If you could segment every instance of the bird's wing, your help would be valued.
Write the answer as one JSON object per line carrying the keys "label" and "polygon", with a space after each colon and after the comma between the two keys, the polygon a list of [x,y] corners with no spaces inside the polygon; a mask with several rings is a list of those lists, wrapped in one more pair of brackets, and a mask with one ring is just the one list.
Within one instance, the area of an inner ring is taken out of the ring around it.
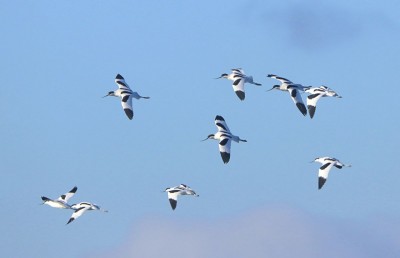
{"label": "bird's wing", "polygon": [[305,106],[301,97],[300,91],[296,88],[298,87],[293,87],[289,86],[288,89],[290,96],[300,111],[304,116],[307,114],[307,110]]}
{"label": "bird's wing", "polygon": [[184,190],[190,187],[188,187],[188,186],[184,184],[181,184],[176,188]]}
{"label": "bird's wing", "polygon": [[184,190],[180,193],[182,194],[183,193],[187,195],[197,195],[190,187],[184,184],[180,184],[180,186],[178,186],[178,188]]}
{"label": "bird's wing", "polygon": [[338,160],[336,159],[335,158],[336,162],[334,164],[335,167],[341,169],[344,167],[351,167],[351,165],[349,164],[344,164]]}
{"label": "bird's wing", "polygon": [[131,91],[131,90],[128,84],[126,83],[124,78],[119,74],[118,73],[115,79],[115,82],[122,91],[126,90]]}
{"label": "bird's wing", "polygon": [[319,168],[318,176],[319,180],[318,183],[318,187],[320,190],[325,183],[328,177],[329,172],[332,167],[334,163],[335,162],[329,162],[329,161],[325,163]]}
{"label": "bird's wing", "polygon": [[241,68],[234,68],[230,70],[232,71],[232,72],[236,74],[246,75],[245,74],[245,73],[243,69]]}
{"label": "bird's wing", "polygon": [[267,77],[273,78],[281,82],[282,83],[292,84],[293,83],[289,80],[285,78],[272,74],[268,74]]}
{"label": "bird's wing", "polygon": [[179,194],[181,190],[176,189],[175,191],[174,189],[169,191],[168,192],[168,198],[171,206],[174,211],[176,207],[177,205],[177,199]]}
{"label": "bird's wing", "polygon": [[229,127],[227,125],[223,117],[219,115],[218,114],[215,118],[215,123],[217,127],[219,132],[226,132],[230,133]]}
{"label": "bird's wing", "polygon": [[82,206],[74,211],[74,212],[71,216],[68,222],[66,223],[68,224],[70,223],[79,217],[86,211],[91,207],[87,205],[83,206]]}
{"label": "bird's wing", "polygon": [[[241,76],[239,76],[235,77],[233,82],[232,86],[236,94],[239,98],[240,100],[244,100],[245,98],[245,94],[244,87],[245,79],[242,74]],[[235,74],[234,76],[236,76]]]}
{"label": "bird's wing", "polygon": [[71,189],[68,193],[61,195],[57,200],[62,202],[67,203],[70,198],[76,193],[77,189],[76,185],[75,187]]}
{"label": "bird's wing", "polygon": [[219,149],[222,159],[225,164],[229,162],[230,158],[231,139],[229,135],[222,135],[220,138],[219,145]]}
{"label": "bird's wing", "polygon": [[128,93],[124,93],[126,94],[122,94],[121,101],[122,106],[125,112],[129,119],[132,119],[134,114],[132,106],[132,95]]}
{"label": "bird's wing", "polygon": [[187,195],[191,195],[198,196],[195,191],[189,188],[190,189],[186,189],[186,193]]}
{"label": "bird's wing", "polygon": [[326,91],[326,95],[330,97],[333,97],[342,98],[339,94],[330,88],[329,88],[325,86],[322,86],[327,88]]}
{"label": "bird's wing", "polygon": [[307,105],[309,113],[311,118],[313,118],[314,115],[316,110],[316,105],[318,101],[321,97],[325,95],[325,93],[324,92],[321,92],[317,93],[311,94],[307,96]]}

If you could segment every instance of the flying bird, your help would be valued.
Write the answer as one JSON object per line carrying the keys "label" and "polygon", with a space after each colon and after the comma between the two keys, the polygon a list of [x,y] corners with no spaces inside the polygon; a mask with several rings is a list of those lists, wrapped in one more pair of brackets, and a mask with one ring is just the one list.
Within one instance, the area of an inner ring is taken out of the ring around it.
{"label": "flying bird", "polygon": [[138,99],[145,98],[143,99],[148,99],[151,97],[146,97],[140,96],[137,92],[133,92],[125,81],[125,79],[119,74],[118,73],[115,79],[115,83],[118,85],[118,89],[114,91],[110,91],[105,97],[110,96],[120,97],[122,106],[128,118],[131,119],[133,118],[134,114],[132,106],[132,98]]}
{"label": "flying bird", "polygon": [[229,80],[234,81],[233,82],[232,86],[236,94],[239,98],[242,102],[245,98],[244,84],[247,83],[253,84],[258,86],[262,85],[253,81],[253,77],[251,76],[247,76],[244,71],[244,70],[240,68],[235,68],[237,69],[231,69],[232,72],[229,74],[224,73],[219,77],[215,79],[225,78]]}
{"label": "flying bird", "polygon": [[311,87],[309,86],[304,86],[300,84],[296,84],[285,78],[272,74],[268,74],[267,77],[273,78],[281,82],[281,84],[279,85],[274,85],[269,91],[276,89],[276,90],[287,91],[289,92],[290,96],[299,110],[304,116],[307,115],[307,110],[304,104],[301,96],[301,92],[303,92],[307,89]]}
{"label": "flying bird", "polygon": [[329,172],[334,165],[337,168],[341,169],[344,167],[351,167],[351,165],[347,165],[342,163],[337,159],[336,158],[324,157],[320,157],[311,162],[318,162],[322,164],[322,165],[319,169],[318,176],[319,180],[318,181],[318,189],[321,189],[322,187],[325,183],[328,177]]}
{"label": "flying bird", "polygon": [[74,211],[72,215],[68,221],[67,224],[71,223],[73,221],[82,215],[87,211],[92,210],[97,210],[105,212],[109,212],[107,210],[103,210],[100,206],[86,202],[82,202],[75,204],[71,205],[71,209],[75,210]]}
{"label": "flying bird", "polygon": [[77,191],[77,187],[75,186],[67,193],[60,196],[59,198],[55,199],[54,200],[44,196],[41,196],[42,201],[43,199],[43,204],[45,204],[55,208],[68,209],[72,208],[71,207],[67,202],[76,192]]}
{"label": "flying bird", "polygon": [[225,164],[229,162],[230,158],[231,146],[231,142],[232,140],[238,143],[241,142],[247,142],[246,140],[242,139],[238,136],[233,135],[230,131],[223,117],[219,115],[218,114],[215,118],[215,126],[216,124],[218,130],[217,133],[208,135],[206,139],[202,140],[204,141],[208,139],[220,140],[219,141],[219,149],[222,159]]}
{"label": "flying bird", "polygon": [[192,195],[197,197],[200,196],[196,194],[191,188],[184,184],[180,184],[179,186],[167,188],[163,191],[168,193],[168,198],[171,206],[174,211],[177,205],[177,199],[179,195]]}
{"label": "flying bird", "polygon": [[328,87],[324,86],[319,86],[321,87],[313,87],[305,90],[305,92],[309,93],[310,94],[307,98],[307,105],[309,113],[312,119],[314,115],[316,110],[316,105],[318,101],[321,97],[334,97],[341,98],[343,97],[339,95],[334,91]]}

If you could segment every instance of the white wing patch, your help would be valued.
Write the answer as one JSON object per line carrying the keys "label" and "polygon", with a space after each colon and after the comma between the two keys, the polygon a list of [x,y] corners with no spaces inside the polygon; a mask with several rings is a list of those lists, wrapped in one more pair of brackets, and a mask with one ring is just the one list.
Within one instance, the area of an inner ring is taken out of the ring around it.
{"label": "white wing patch", "polygon": [[67,223],[68,224],[72,222],[74,220],[81,216],[86,211],[91,207],[86,205],[84,206],[83,206],[74,211],[74,212]]}
{"label": "white wing patch", "polygon": [[217,115],[215,119],[215,123],[219,132],[226,132],[230,133],[230,130],[225,121],[223,117],[218,115]]}
{"label": "white wing patch", "polygon": [[245,92],[244,88],[245,78],[241,77],[233,81],[233,82],[232,86],[236,94],[239,98],[240,100],[244,100],[245,98]]}
{"label": "white wing patch", "polygon": [[334,162],[329,162],[324,164],[320,167],[319,171],[318,176],[323,178],[326,179],[328,178],[328,175],[330,171],[333,166]]}
{"label": "white wing patch", "polygon": [[117,84],[119,89],[124,90],[130,90],[130,88],[128,84],[126,83],[124,78],[119,74],[118,74],[115,79],[115,83]]}
{"label": "white wing patch", "polygon": [[132,98],[131,94],[123,94],[121,98],[121,104],[125,112],[129,119],[132,119],[134,114],[132,104]]}
{"label": "white wing patch", "polygon": [[77,189],[76,185],[73,189],[72,189],[67,193],[60,196],[57,200],[62,202],[67,203],[70,198],[73,197],[73,196],[75,193]]}
{"label": "white wing patch", "polygon": [[301,94],[299,90],[295,87],[288,87],[288,90],[290,94],[290,96],[295,104],[303,115],[306,115],[307,113],[306,107],[305,106],[301,97]]}
{"label": "white wing patch", "polygon": [[230,153],[231,143],[231,139],[228,137],[221,136],[219,143],[219,149],[222,159],[224,163],[228,163],[230,159]]}

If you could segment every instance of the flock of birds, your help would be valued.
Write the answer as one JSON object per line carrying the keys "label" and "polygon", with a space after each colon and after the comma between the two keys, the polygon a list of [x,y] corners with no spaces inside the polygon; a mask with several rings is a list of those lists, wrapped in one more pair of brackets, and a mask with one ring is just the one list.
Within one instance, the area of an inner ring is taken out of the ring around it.
{"label": "flock of birds", "polygon": [[[331,97],[342,98],[335,91],[330,88],[323,85],[319,87],[304,86],[293,82],[285,78],[272,74],[268,74],[267,77],[275,79],[279,81],[280,85],[274,85],[269,91],[276,89],[277,90],[289,92],[291,98],[301,113],[306,117],[308,111],[311,119],[314,117],[318,100],[324,97]],[[230,161],[231,146],[231,142],[248,142],[231,133],[230,129],[222,116],[218,115],[215,118],[215,124],[217,128],[217,132],[213,134],[209,134],[205,140],[212,139],[219,141],[219,150],[223,163],[226,164]],[[68,224],[75,220],[89,210],[96,210],[108,212],[97,205],[87,202],[82,202],[70,205],[67,201],[78,191],[76,186],[67,193],[62,195],[56,199],[52,199],[42,196],[43,203],[55,208],[66,209],[72,209],[73,213],[67,223]],[[134,114],[132,104],[132,98],[139,99],[148,99],[151,97],[145,97],[132,90],[121,75],[117,74],[115,82],[118,86],[117,90],[111,91],[103,97],[111,96],[120,97],[122,107],[127,117],[132,120]],[[229,74],[224,73],[216,79],[224,78],[233,81],[232,87],[238,97],[242,102],[245,98],[245,92],[244,87],[245,83],[249,83],[258,86],[262,84],[254,82],[253,77],[245,74],[244,70],[240,68],[236,68]],[[329,173],[333,166],[339,169],[352,166],[341,163],[338,159],[328,157],[319,157],[311,162],[317,162],[322,164],[318,173],[318,189],[322,188],[326,181]],[[183,195],[200,196],[188,186],[184,184],[180,184],[179,186],[166,188],[163,192],[167,192],[168,197],[172,210],[176,209],[178,196]],[[304,92],[308,93],[306,107],[301,96]]]}

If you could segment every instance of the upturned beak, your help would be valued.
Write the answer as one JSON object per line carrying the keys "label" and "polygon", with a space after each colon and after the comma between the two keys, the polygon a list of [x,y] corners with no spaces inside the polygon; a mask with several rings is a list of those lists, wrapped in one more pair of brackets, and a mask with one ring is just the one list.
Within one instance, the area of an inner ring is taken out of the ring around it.
{"label": "upturned beak", "polygon": [[220,77],[214,78],[215,79],[219,79],[223,77],[221,75]]}
{"label": "upturned beak", "polygon": [[206,138],[200,141],[205,141],[209,139],[209,137]]}
{"label": "upturned beak", "polygon": [[272,89],[267,90],[267,92],[273,90],[275,88],[270,88]]}

